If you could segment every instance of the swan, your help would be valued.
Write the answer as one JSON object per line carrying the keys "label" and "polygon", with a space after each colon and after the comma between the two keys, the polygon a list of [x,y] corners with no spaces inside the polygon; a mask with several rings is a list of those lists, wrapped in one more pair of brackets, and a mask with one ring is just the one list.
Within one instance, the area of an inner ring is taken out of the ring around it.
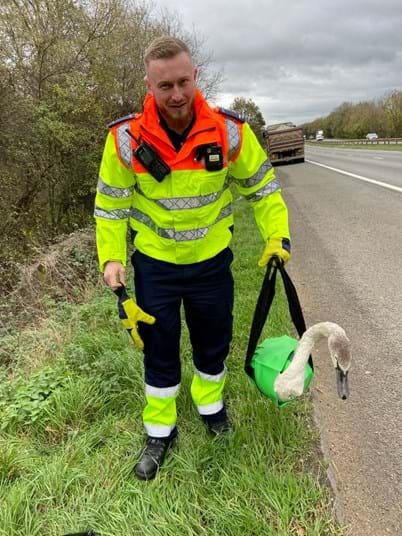
{"label": "swan", "polygon": [[344,330],[338,324],[330,322],[322,322],[313,325],[304,332],[295,351],[292,361],[286,370],[278,375],[273,386],[280,402],[284,402],[299,396],[303,393],[305,365],[314,346],[321,338],[327,338],[330,355],[336,370],[337,384],[337,389],[339,397],[344,400],[349,397],[348,378],[348,373],[351,363],[350,342]]}

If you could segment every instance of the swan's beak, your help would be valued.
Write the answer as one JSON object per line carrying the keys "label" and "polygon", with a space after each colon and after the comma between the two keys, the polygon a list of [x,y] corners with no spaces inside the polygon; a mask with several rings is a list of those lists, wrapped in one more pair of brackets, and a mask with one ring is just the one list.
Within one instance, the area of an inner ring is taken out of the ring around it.
{"label": "swan's beak", "polygon": [[348,375],[348,371],[345,372],[340,369],[339,364],[336,368],[337,386],[338,395],[342,400],[346,400],[349,396]]}

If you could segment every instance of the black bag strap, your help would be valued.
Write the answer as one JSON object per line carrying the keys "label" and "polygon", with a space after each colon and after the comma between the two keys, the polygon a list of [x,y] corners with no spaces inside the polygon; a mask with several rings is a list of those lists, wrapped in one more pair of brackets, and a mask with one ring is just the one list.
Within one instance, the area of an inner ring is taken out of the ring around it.
{"label": "black bag strap", "polygon": [[275,294],[275,290],[277,267],[270,261],[267,266],[267,268],[255,309],[251,326],[249,339],[245,363],[245,372],[254,380],[254,372],[251,366],[251,360],[254,353],[272,303]]}
{"label": "black bag strap", "polygon": [[124,301],[130,298],[127,292],[126,288],[122,283],[121,286],[120,286],[113,290],[113,291],[117,297],[118,295],[119,301],[120,302]]}
{"label": "black bag strap", "polygon": [[[254,372],[251,366],[251,360],[254,354],[258,341],[267,318],[275,295],[276,277],[278,269],[282,278],[288,302],[290,316],[300,338],[306,330],[304,318],[296,290],[294,285],[285,269],[283,261],[276,257],[272,257],[268,264],[258,299],[252,322],[245,362],[245,372],[254,380]],[[312,356],[310,354],[309,359],[309,364],[313,368]]]}

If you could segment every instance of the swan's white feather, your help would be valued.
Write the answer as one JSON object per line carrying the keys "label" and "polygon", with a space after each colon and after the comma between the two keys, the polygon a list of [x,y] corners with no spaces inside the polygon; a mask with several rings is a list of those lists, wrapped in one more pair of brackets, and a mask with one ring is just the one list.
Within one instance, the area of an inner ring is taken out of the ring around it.
{"label": "swan's white feather", "polygon": [[330,322],[321,322],[314,325],[307,329],[300,340],[291,363],[287,369],[282,373],[278,375],[275,381],[274,388],[280,401],[286,401],[296,397],[301,396],[303,392],[305,367],[309,356],[314,346],[321,338],[328,338],[328,346],[334,367],[338,366],[345,371],[349,369],[351,360],[350,353],[349,341],[344,330],[337,324]]}

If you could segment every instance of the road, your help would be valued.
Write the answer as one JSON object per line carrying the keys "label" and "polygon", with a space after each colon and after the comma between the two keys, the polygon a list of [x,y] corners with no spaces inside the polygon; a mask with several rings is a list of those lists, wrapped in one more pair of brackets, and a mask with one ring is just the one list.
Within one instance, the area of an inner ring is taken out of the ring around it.
{"label": "road", "polygon": [[400,187],[402,189],[402,151],[358,149],[341,149],[313,147],[306,147],[306,158],[310,160],[338,168],[376,180]]}
{"label": "road", "polygon": [[319,344],[315,353],[316,373],[313,392],[316,420],[320,429],[323,453],[329,463],[328,473],[335,491],[335,507],[338,518],[346,527],[345,534],[356,536],[402,535],[402,527],[402,302],[401,298],[402,280],[402,191],[396,191],[324,168],[309,162],[315,162],[402,188],[402,152],[339,149],[307,147],[305,163],[277,167],[276,172],[283,185],[283,193],[289,208],[292,240],[292,258],[289,264],[289,271],[296,285],[308,325],[325,320],[336,322],[344,328],[351,340],[354,360],[350,376],[351,397],[347,402],[337,399],[334,373],[329,357],[326,343]]}

